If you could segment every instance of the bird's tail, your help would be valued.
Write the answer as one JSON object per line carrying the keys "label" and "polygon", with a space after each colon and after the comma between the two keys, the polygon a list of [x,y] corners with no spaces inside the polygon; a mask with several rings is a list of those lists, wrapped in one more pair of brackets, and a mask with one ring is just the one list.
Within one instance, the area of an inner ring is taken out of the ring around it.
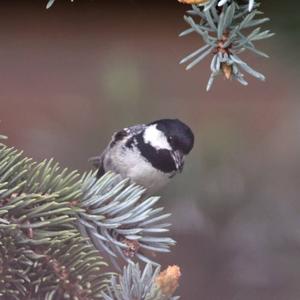
{"label": "bird's tail", "polygon": [[99,178],[103,176],[105,172],[104,167],[103,169],[103,164],[102,160],[100,156],[94,156],[96,157],[92,157],[87,161],[92,162],[92,163],[97,169],[98,167],[98,171],[96,175],[96,178]]}

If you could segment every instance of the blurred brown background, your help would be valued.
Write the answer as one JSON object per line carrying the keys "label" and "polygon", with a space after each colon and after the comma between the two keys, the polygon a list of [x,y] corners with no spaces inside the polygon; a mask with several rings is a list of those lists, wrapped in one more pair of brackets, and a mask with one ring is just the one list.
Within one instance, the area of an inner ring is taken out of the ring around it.
{"label": "blurred brown background", "polygon": [[177,62],[184,56],[202,44],[197,35],[178,39],[178,33],[187,27],[182,18],[186,7],[174,0],[156,1],[121,0],[116,1],[76,0],[74,4],[66,0],[58,0],[50,10],[45,10],[46,1],[9,1],[1,3],[0,34],[0,77],[1,133],[8,135],[10,144],[22,149],[36,160],[53,157],[65,166],[82,170],[89,170],[88,157],[98,154],[105,146],[114,130],[140,122],[146,122],[164,117],[179,117],[193,128],[196,138],[195,148],[187,160],[184,174],[175,179],[162,194],[162,202],[172,214],[173,228],[171,234],[178,242],[172,253],[158,258],[164,265],[176,263],[182,267],[183,277],[178,292],[184,300],[261,300],[298,300],[300,296],[300,162],[299,43],[298,5],[293,1],[263,1],[263,9],[273,20],[267,25],[278,33],[275,37],[258,45],[272,56],[268,61],[249,54],[242,56],[267,76],[266,84],[249,79],[249,87],[245,88],[234,82],[229,82],[219,77],[210,93],[204,92],[209,73],[207,61],[187,73]]}

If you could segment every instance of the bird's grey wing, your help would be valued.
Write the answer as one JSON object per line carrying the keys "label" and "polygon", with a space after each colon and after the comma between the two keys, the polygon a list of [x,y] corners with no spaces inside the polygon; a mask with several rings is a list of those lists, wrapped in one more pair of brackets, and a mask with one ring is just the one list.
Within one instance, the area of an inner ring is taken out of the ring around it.
{"label": "bird's grey wing", "polygon": [[109,144],[102,153],[101,155],[93,157],[89,159],[98,170],[96,177],[99,178],[104,175],[106,171],[104,167],[104,159],[107,154],[112,147],[113,147],[119,142],[129,135],[133,135],[133,136],[138,134],[144,130],[145,126],[144,124],[138,124],[121,130],[114,133],[111,140]]}
{"label": "bird's grey wing", "polygon": [[137,125],[136,125],[129,127],[123,129],[114,133],[112,137],[111,141],[108,147],[109,148],[110,148],[114,147],[117,143],[122,142],[125,138],[129,136],[133,137],[137,135],[142,132],[145,128],[145,125],[143,124],[139,124]]}
{"label": "bird's grey wing", "polygon": [[137,135],[143,131],[145,129],[146,125],[144,124],[137,124],[139,125],[130,126],[132,127],[124,128],[124,129],[127,133],[133,135]]}
{"label": "bird's grey wing", "polygon": [[107,151],[107,147],[102,153],[100,156],[91,157],[89,160],[89,162],[93,162],[92,163],[98,170],[96,177],[99,178],[104,175],[105,171],[103,163],[104,158]]}
{"label": "bird's grey wing", "polygon": [[106,171],[104,167],[104,159],[109,150],[110,149],[119,141],[123,139],[126,135],[127,137],[127,131],[126,133],[125,129],[123,129],[119,131],[114,133],[110,142],[101,155],[93,157],[92,157],[88,160],[93,163],[93,164],[98,170],[96,177],[99,178],[104,175],[104,174]]}

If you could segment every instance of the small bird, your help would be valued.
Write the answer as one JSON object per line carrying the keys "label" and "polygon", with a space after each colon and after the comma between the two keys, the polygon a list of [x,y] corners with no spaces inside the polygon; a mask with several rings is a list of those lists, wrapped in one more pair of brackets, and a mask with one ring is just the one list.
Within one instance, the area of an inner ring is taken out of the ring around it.
{"label": "small bird", "polygon": [[166,185],[173,176],[182,171],[184,164],[184,157],[193,149],[194,137],[192,130],[185,124],[177,119],[162,119],[146,124],[140,124],[126,128],[114,133],[110,142],[101,155],[90,159],[98,169],[97,177],[100,178],[105,172],[110,171],[120,174],[122,178],[130,178],[132,182],[143,186],[152,193],[160,189]]}

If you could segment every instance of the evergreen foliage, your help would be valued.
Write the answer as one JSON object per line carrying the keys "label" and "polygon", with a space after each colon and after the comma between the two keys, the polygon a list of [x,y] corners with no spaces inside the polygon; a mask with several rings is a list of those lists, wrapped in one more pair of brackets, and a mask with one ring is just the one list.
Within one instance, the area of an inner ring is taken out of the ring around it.
{"label": "evergreen foliage", "polygon": [[[107,272],[105,260],[100,256],[99,249],[106,252],[113,258],[119,255],[129,261],[135,258],[150,261],[143,249],[166,252],[173,241],[166,237],[157,237],[156,235],[167,231],[166,224],[158,224],[169,215],[161,214],[162,208],[153,208],[159,198],[155,197],[142,199],[144,189],[121,179],[116,174],[108,173],[98,180],[95,177],[95,172],[90,172],[82,176],[76,171],[71,172],[62,168],[51,160],[37,163],[24,156],[22,152],[0,143],[0,269],[1,273],[0,286],[0,298],[9,299],[102,299],[104,291],[109,287],[111,274]],[[132,250],[132,243],[137,246]]]}
{"label": "evergreen foliage", "polygon": [[192,9],[188,10],[187,14],[184,18],[190,27],[179,35],[184,36],[194,32],[201,36],[204,43],[200,48],[183,58],[180,63],[188,63],[186,70],[189,70],[209,55],[212,57],[210,66],[211,72],[207,86],[207,90],[211,89],[214,79],[222,72],[228,80],[232,78],[244,85],[248,84],[244,77],[243,71],[262,81],[265,81],[265,76],[256,71],[240,58],[239,54],[247,50],[265,58],[269,56],[256,48],[254,42],[268,38],[274,35],[270,30],[262,30],[260,25],[270,20],[260,16],[264,13],[259,10],[260,3],[256,3],[252,0],[248,1],[228,0],[207,0],[209,1],[197,0],[192,1],[186,0],[182,0],[179,2],[192,3]]}
{"label": "evergreen foliage", "polygon": [[148,250],[154,252],[169,252],[169,247],[175,244],[174,240],[170,238],[157,236],[155,235],[167,232],[170,225],[169,223],[159,223],[171,215],[167,213],[164,215],[162,207],[154,208],[154,205],[159,201],[159,197],[151,197],[142,201],[145,190],[141,187],[133,184],[128,185],[128,180],[121,180],[109,172],[97,181],[91,172],[89,175],[83,177],[82,186],[83,194],[80,206],[86,210],[79,212],[79,228],[84,235],[89,236],[91,240],[97,249],[107,252],[115,266],[117,266],[117,257],[121,257],[128,262],[132,262],[132,258],[136,257],[147,263],[155,263],[146,256],[144,252]]}
{"label": "evergreen foliage", "polygon": [[[156,207],[159,197],[146,197],[144,189],[112,173],[107,173],[97,180],[93,171],[81,175],[77,172],[63,169],[51,159],[38,163],[24,156],[21,152],[2,143],[6,136],[0,136],[0,298],[21,300],[60,299],[89,300],[96,299],[115,300],[177,300],[172,295],[177,287],[180,274],[177,267],[160,273],[160,265],[150,256],[154,252],[168,252],[175,241],[165,235],[170,224],[165,222],[170,214],[164,213],[162,207]],[[216,76],[223,73],[227,79],[233,78],[246,86],[243,71],[263,81],[265,76],[256,71],[240,58],[240,53],[247,50],[263,57],[269,57],[255,47],[254,42],[270,37],[274,34],[267,30],[261,30],[260,25],[268,21],[268,18],[261,18],[260,4],[253,1],[215,0],[179,0],[193,5],[184,20],[191,26],[180,35],[184,36],[194,32],[201,36],[205,44],[184,58],[181,63],[189,62],[187,69],[191,68],[212,53],[211,72],[207,87],[209,91]],[[125,264],[122,274],[117,275],[107,272],[108,263],[101,255],[102,253],[109,257],[115,267],[120,271],[120,264]],[[52,6],[56,0],[48,0],[47,9]],[[135,260],[145,264],[143,269]]]}
{"label": "evergreen foliage", "polygon": [[[128,266],[124,267],[123,274],[118,276],[118,278],[112,276],[111,284],[106,293],[103,294],[105,300],[113,300],[117,299],[124,300],[143,299],[148,300],[176,300],[180,297],[173,297],[170,295],[173,291],[174,286],[176,290],[177,279],[176,276],[166,276],[163,271],[159,276],[160,272],[160,267],[153,268],[151,264],[146,265],[143,271],[141,271],[139,265],[130,263]],[[160,276],[164,277],[164,280],[160,280]],[[165,284],[167,281],[167,285]]]}
{"label": "evergreen foliage", "polygon": [[[224,75],[226,79],[234,79],[243,85],[248,85],[243,72],[245,72],[259,80],[264,81],[265,76],[248,65],[245,61],[240,58],[240,54],[247,50],[261,57],[268,58],[268,55],[257,48],[255,42],[272,37],[275,34],[268,30],[262,30],[260,26],[271,19],[262,16],[263,12],[259,9],[261,5],[258,1],[252,0],[177,0],[182,3],[191,4],[192,8],[188,10],[184,19],[190,27],[179,35],[184,36],[193,33],[199,34],[204,43],[201,47],[184,57],[180,62],[182,64],[187,63],[186,70],[191,69],[205,58],[210,55],[211,59],[210,67],[211,71],[206,89],[210,90],[216,77],[220,74]],[[48,0],[47,8],[49,8],[54,4],[55,0]]]}

